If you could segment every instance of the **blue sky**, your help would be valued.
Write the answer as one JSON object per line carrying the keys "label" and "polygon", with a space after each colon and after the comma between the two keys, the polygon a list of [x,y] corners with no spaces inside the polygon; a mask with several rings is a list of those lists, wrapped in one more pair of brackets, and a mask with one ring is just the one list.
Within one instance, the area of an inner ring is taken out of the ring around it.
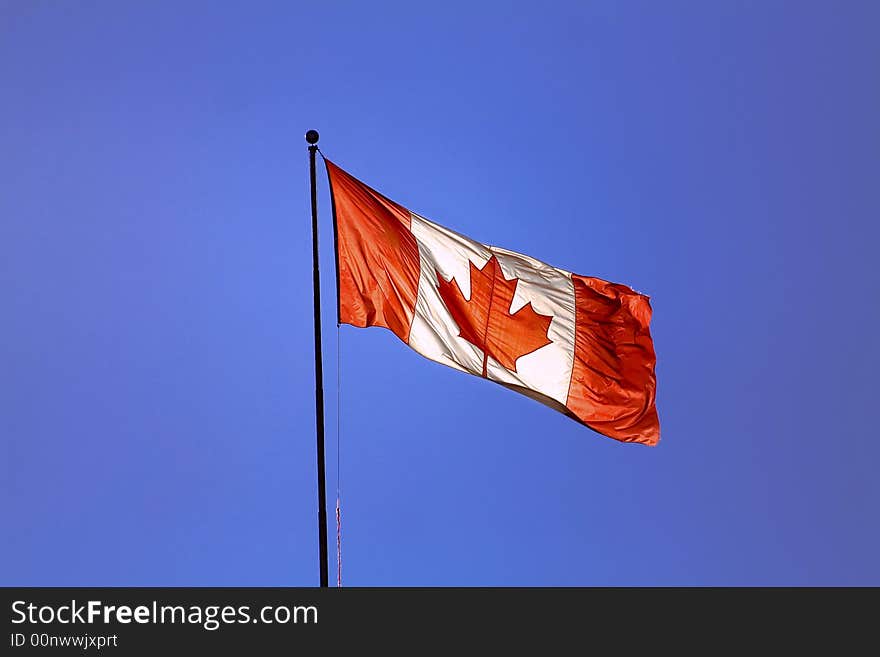
{"label": "blue sky", "polygon": [[656,449],[609,440],[518,394],[425,361],[384,330],[335,329],[333,259],[326,179],[320,178],[330,506],[337,486],[337,353],[341,353],[340,471],[343,502],[343,581],[353,585],[880,585],[876,416],[880,143],[879,6],[869,2],[274,3],[144,2],[59,3],[0,1],[0,293],[0,438],[2,442],[2,585],[316,585],[317,560],[310,239],[305,129],[318,128],[326,155],[396,202],[476,239],[526,253],[567,270],[624,283],[652,297],[662,441]]}

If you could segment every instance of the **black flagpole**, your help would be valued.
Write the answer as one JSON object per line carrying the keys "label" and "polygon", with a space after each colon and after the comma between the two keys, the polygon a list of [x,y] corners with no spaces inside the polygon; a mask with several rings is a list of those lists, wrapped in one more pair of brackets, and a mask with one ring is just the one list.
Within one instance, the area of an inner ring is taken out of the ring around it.
{"label": "black flagpole", "polygon": [[323,380],[320,307],[320,285],[318,245],[317,193],[316,184],[316,156],[319,133],[314,130],[310,130],[304,135],[308,144],[310,171],[313,254],[314,339],[315,351],[317,455],[318,485],[318,519],[319,531],[320,587],[328,587],[328,553],[325,469]]}

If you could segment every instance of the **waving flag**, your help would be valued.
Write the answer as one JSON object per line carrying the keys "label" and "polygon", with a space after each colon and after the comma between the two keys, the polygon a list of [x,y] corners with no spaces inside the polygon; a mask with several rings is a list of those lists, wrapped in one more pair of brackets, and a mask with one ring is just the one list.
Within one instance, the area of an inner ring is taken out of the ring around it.
{"label": "waving flag", "polygon": [[659,424],[655,404],[655,355],[649,329],[651,310],[648,298],[623,285],[567,272],[522,254],[479,243],[417,215],[381,195],[326,159],[336,225],[339,321],[358,327],[378,326],[388,328],[415,351],[436,362],[496,382],[550,406],[602,434],[621,441],[655,445],[659,439]]}

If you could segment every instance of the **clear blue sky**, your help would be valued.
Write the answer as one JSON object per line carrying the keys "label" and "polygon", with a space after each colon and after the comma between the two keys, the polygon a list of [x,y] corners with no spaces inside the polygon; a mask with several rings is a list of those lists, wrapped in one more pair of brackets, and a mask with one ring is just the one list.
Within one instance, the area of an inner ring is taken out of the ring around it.
{"label": "clear blue sky", "polygon": [[[877,2],[272,3],[110,2],[74,3],[1,0],[0,9],[0,437],[2,441],[2,585],[313,585],[317,583],[310,234],[305,129],[317,128],[327,156],[404,206],[479,240],[524,252],[568,270],[624,283],[652,297],[662,441],[656,449],[610,441],[529,399],[424,360],[384,330],[342,327],[341,461],[346,585],[880,585],[878,386],[880,103]],[[336,489],[337,340],[329,199],[323,172],[320,180],[330,505]]]}

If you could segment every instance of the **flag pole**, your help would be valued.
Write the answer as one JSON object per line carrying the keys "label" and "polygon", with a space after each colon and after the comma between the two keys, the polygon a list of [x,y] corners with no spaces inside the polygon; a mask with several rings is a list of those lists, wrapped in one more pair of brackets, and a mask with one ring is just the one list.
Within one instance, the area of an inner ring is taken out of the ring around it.
{"label": "flag pole", "polygon": [[304,136],[308,144],[310,171],[312,230],[314,324],[316,403],[317,463],[318,499],[319,559],[320,587],[328,587],[328,557],[325,464],[323,379],[320,306],[320,284],[318,246],[317,196],[316,181],[316,153],[318,149],[319,132],[310,129]]}

